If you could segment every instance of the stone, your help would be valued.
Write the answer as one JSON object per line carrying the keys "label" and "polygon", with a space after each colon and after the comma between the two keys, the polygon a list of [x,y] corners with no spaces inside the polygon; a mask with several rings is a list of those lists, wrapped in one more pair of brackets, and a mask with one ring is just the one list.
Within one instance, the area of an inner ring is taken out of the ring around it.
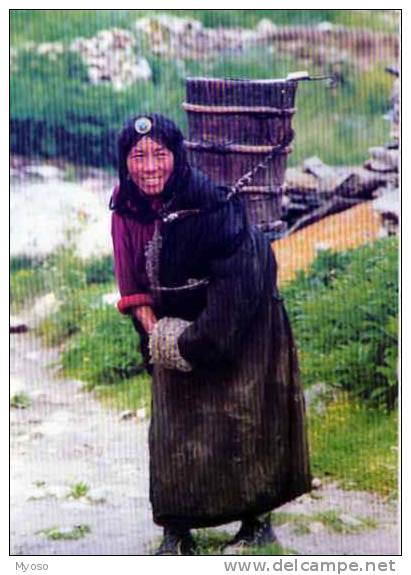
{"label": "stone", "polygon": [[277,32],[278,28],[278,26],[273,23],[270,19],[266,18],[264,18],[259,21],[256,26],[256,30],[259,35],[264,36],[268,36]]}
{"label": "stone", "polygon": [[88,491],[87,496],[86,496],[89,501],[93,503],[102,503],[106,502],[107,498],[108,498],[109,492],[106,488],[93,488]]}
{"label": "stone", "polygon": [[36,320],[40,320],[57,311],[60,305],[54,293],[50,292],[43,296],[38,299],[33,307],[32,313]]}
{"label": "stone", "polygon": [[318,489],[322,487],[322,483],[320,479],[316,477],[312,479],[312,481],[311,485],[313,489]]}
{"label": "stone", "polygon": [[355,517],[352,516],[348,514],[340,514],[339,518],[343,524],[349,527],[354,528],[358,528],[363,526],[363,522]]}
{"label": "stone", "polygon": [[71,488],[67,486],[61,485],[51,485],[46,488],[46,492],[48,495],[56,497],[58,499],[65,499],[70,496],[71,492]]}
{"label": "stone", "polygon": [[10,333],[23,333],[28,332],[29,328],[26,321],[21,318],[17,316],[10,316],[9,324],[10,328],[9,329]]}
{"label": "stone", "polygon": [[117,301],[120,299],[120,295],[118,291],[117,292],[107,293],[109,294],[104,294],[102,297],[102,303],[112,306],[117,304]]}
{"label": "stone", "polygon": [[47,491],[42,487],[37,487],[35,488],[30,488],[26,493],[26,498],[28,501],[31,500],[38,500],[46,498],[48,495]]}
{"label": "stone", "polygon": [[309,531],[313,534],[317,534],[324,533],[326,530],[326,528],[323,523],[322,523],[318,521],[314,521],[309,523]]}
{"label": "stone", "polygon": [[24,172],[28,175],[38,177],[44,180],[52,180],[61,179],[63,175],[61,170],[55,166],[39,164],[32,164],[34,165],[29,165],[25,167]]}
{"label": "stone", "polygon": [[136,412],[132,410],[126,410],[122,412],[121,412],[119,416],[119,418],[121,421],[131,419],[135,417],[136,417]]}
{"label": "stone", "polygon": [[18,377],[12,376],[10,378],[10,397],[21,393],[25,393],[27,391],[27,387],[24,381]]}

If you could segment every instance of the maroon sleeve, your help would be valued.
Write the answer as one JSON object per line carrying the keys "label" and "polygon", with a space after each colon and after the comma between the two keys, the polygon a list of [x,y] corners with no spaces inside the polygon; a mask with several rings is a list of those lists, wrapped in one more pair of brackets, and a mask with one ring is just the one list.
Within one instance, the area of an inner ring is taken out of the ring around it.
{"label": "maroon sleeve", "polygon": [[139,278],[137,272],[134,257],[133,258],[134,251],[129,227],[125,218],[113,211],[112,220],[112,229],[111,229],[113,245],[115,274],[118,287],[121,297],[117,304],[119,311],[125,314],[130,313],[132,307],[143,305],[153,305],[153,300],[147,288],[146,278]]}

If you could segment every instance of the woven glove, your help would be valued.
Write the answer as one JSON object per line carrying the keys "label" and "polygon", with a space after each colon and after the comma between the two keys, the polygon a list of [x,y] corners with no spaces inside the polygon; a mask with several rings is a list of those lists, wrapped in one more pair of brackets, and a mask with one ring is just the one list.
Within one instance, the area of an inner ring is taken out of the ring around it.
{"label": "woven glove", "polygon": [[180,318],[168,317],[164,317],[157,322],[151,332],[149,341],[150,363],[155,364],[159,364],[168,369],[177,370],[187,372],[192,371],[192,366],[181,356],[177,342],[180,335],[191,323]]}

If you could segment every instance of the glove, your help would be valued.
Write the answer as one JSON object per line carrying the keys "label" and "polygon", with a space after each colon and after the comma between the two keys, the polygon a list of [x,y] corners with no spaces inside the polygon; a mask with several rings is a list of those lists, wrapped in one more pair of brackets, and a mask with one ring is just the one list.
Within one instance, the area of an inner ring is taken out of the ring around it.
{"label": "glove", "polygon": [[149,340],[150,363],[155,364],[159,364],[166,368],[186,372],[192,371],[192,365],[183,358],[180,353],[177,342],[179,337],[184,330],[191,324],[187,321],[179,318],[169,317],[165,317],[157,321],[151,332]]}

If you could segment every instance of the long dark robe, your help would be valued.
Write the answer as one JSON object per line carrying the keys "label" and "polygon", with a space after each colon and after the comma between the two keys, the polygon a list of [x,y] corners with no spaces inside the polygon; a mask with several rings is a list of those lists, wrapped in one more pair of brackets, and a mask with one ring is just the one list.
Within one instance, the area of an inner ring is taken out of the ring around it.
{"label": "long dark robe", "polygon": [[159,281],[162,286],[182,286],[190,278],[209,278],[209,285],[189,292],[163,293],[155,298],[154,311],[158,317],[173,316],[194,322],[178,339],[180,352],[193,366],[193,372],[185,373],[154,366],[152,386],[152,417],[149,435],[150,459],[150,495],[155,523],[164,525],[170,522],[190,527],[211,526],[240,519],[251,513],[258,514],[271,510],[310,490],[311,480],[304,410],[304,400],[300,382],[297,355],[288,318],[276,286],[276,262],[270,245],[263,235],[248,224],[240,200],[236,197],[226,202],[226,190],[213,186],[204,176],[193,173],[186,186],[180,192],[174,206],[176,210],[201,208],[202,212],[161,224],[162,247],[159,257]]}

